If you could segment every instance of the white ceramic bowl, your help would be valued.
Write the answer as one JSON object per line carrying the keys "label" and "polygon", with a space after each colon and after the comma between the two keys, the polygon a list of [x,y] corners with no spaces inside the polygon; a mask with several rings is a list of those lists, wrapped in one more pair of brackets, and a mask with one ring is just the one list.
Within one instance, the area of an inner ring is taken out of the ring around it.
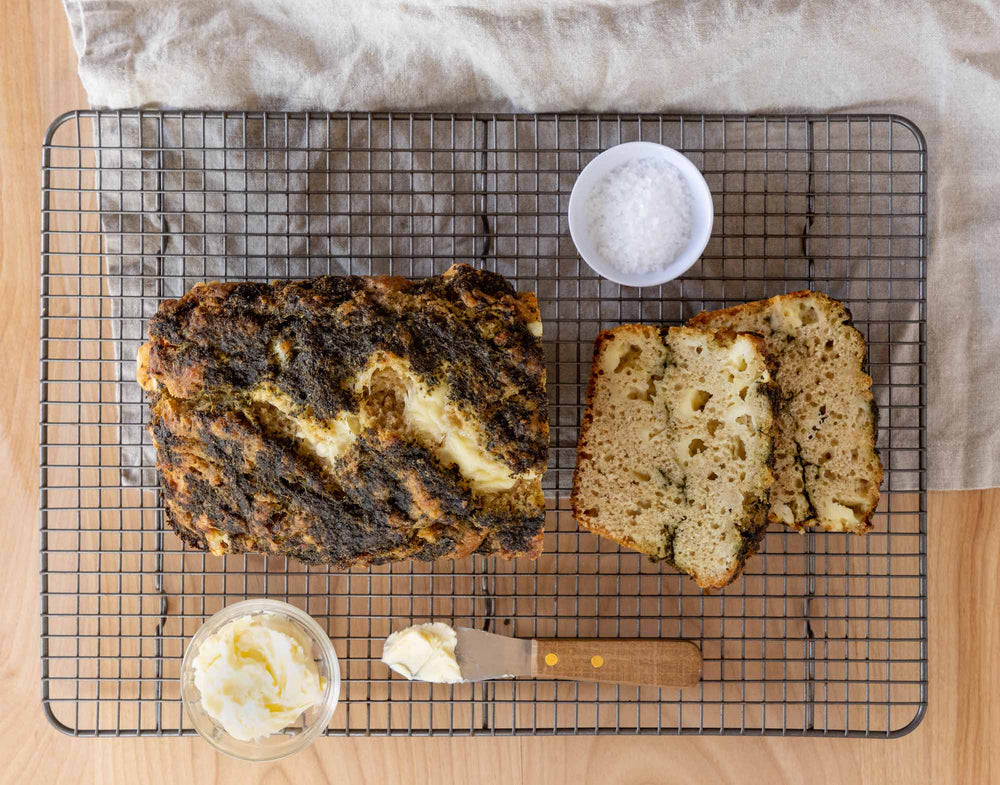
{"label": "white ceramic bowl", "polygon": [[[340,689],[339,663],[331,641],[325,632],[312,617],[291,604],[269,599],[251,599],[228,606],[209,618],[196,633],[188,645],[181,667],[181,693],[183,705],[197,732],[215,748],[234,757],[257,762],[274,761],[291,755],[307,747],[327,729],[338,702]],[[229,622],[246,615],[255,615],[264,613],[277,615],[298,626],[313,644],[313,656],[317,663],[320,676],[327,681],[322,701],[303,713],[296,724],[264,738],[249,742],[236,739],[226,732],[202,707],[200,693],[194,683],[193,662],[203,642]]]}
{"label": "white ceramic bowl", "polygon": [[[638,141],[620,144],[605,151],[592,160],[580,173],[571,193],[568,209],[568,219],[571,236],[581,257],[598,274],[616,283],[636,287],[655,286],[677,278],[685,272],[697,261],[710,239],[714,215],[712,195],[702,174],[691,161],[675,149],[655,143]],[[671,164],[678,169],[688,186],[692,199],[692,224],[688,245],[672,262],[661,268],[643,272],[626,272],[616,268],[600,254],[591,236],[587,202],[593,190],[605,175],[626,162],[646,158],[654,158]]]}

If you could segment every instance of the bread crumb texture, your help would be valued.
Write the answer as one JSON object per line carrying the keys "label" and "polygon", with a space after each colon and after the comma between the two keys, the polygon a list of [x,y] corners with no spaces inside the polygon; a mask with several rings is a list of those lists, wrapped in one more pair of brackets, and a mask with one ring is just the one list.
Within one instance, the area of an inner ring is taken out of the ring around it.
{"label": "bread crumb texture", "polygon": [[862,336],[851,324],[851,314],[841,303],[822,294],[804,291],[720,311],[700,314],[689,322],[689,326],[754,332],[763,336],[780,395],[775,444],[775,484],[771,487],[769,520],[798,528],[816,526],[830,531],[867,532],[878,501],[883,470],[876,448],[876,410],[870,388],[872,380],[865,372],[866,345]]}
{"label": "bread crumb texture", "polygon": [[760,338],[688,328],[662,328],[644,325],[626,325],[603,333],[598,337],[579,444],[573,496],[574,513],[581,526],[658,560],[665,560],[694,578],[702,588],[718,588],[731,582],[758,545],[766,524],[767,491],[772,482],[771,465],[773,418],[769,375]]}

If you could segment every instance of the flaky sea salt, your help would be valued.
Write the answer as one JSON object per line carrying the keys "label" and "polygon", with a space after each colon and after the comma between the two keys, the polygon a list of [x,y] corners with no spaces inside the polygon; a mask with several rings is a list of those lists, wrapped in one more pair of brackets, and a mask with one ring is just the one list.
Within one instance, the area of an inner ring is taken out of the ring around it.
{"label": "flaky sea salt", "polygon": [[631,160],[611,170],[594,187],[586,203],[591,236],[598,251],[605,261],[624,272],[641,273],[663,268],[675,260],[688,244],[691,234],[692,212],[692,197],[686,181],[678,168],[668,162],[649,157]]}

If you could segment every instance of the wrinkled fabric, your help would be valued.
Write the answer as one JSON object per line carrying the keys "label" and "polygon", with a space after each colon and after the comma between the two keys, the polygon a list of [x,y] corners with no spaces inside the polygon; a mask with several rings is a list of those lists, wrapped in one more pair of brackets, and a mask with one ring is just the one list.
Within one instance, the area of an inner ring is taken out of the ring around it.
{"label": "wrinkled fabric", "polygon": [[1000,13],[992,3],[959,0],[949,3],[774,0],[752,5],[736,0],[652,2],[567,2],[468,0],[464,3],[291,0],[64,0],[80,62],[80,74],[93,106],[288,109],[724,111],[895,112],[915,120],[929,141],[930,242],[928,276],[929,486],[938,490],[1000,486],[1000,289],[1000,165]]}

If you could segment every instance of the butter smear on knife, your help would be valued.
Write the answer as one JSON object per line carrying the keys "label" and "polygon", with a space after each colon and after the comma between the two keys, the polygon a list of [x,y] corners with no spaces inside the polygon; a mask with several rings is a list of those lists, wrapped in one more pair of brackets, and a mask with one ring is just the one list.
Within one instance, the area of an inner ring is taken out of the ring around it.
{"label": "butter smear on knife", "polygon": [[461,683],[463,679],[455,654],[457,640],[456,631],[444,623],[426,623],[412,626],[388,635],[383,648],[382,662],[407,679],[439,683]]}

